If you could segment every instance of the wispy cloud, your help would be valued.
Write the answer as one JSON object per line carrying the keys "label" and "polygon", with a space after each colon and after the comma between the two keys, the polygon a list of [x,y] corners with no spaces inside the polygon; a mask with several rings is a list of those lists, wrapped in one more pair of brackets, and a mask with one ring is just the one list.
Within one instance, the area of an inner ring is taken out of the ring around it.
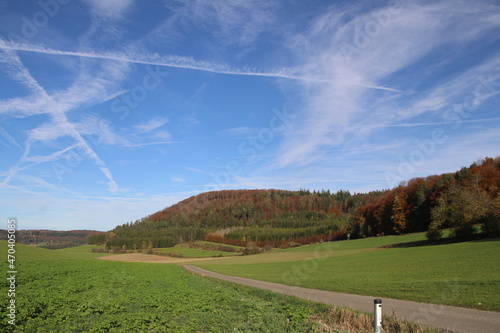
{"label": "wispy cloud", "polygon": [[274,14],[279,10],[278,5],[275,1],[263,0],[258,0],[249,2],[224,0],[219,1],[201,0],[197,0],[186,4],[188,8],[186,14],[182,18],[189,24],[193,24],[204,27],[210,26],[213,33],[222,43],[244,45],[253,42],[259,34],[263,32],[270,24],[274,22]]}
{"label": "wispy cloud", "polygon": [[[161,56],[157,54],[140,54],[132,55],[123,53],[103,52],[99,53],[58,50],[31,45],[5,42],[7,41],[0,40],[0,48],[10,50],[64,56],[73,56],[85,58],[109,60],[131,63],[161,66],[174,68],[195,70],[227,75],[248,76],[263,77],[292,80],[323,84],[335,82],[333,80],[316,74],[312,75],[305,74],[300,70],[289,68],[283,68],[273,71],[265,71],[254,69],[239,68],[203,61],[198,61],[191,58],[174,55],[166,56]],[[375,84],[370,81],[364,82],[357,80],[344,83],[351,86],[387,91],[398,92],[399,90],[389,87]]]}
{"label": "wispy cloud", "polygon": [[132,0],[109,0],[105,1],[93,0],[82,0],[90,6],[92,14],[96,16],[115,19],[119,18],[124,15],[125,12],[130,8],[134,1]]}
{"label": "wispy cloud", "polygon": [[7,186],[12,179],[17,178],[19,174],[23,171],[38,165],[42,163],[53,162],[59,160],[63,155],[69,151],[78,147],[78,145],[72,145],[61,150],[53,153],[49,155],[38,155],[30,156],[30,147],[28,146],[24,152],[23,156],[17,163],[12,166],[6,171],[0,174],[0,177],[3,177],[3,180],[0,186]]}
{"label": "wispy cloud", "polygon": [[[0,136],[2,136],[7,142],[8,143],[15,146],[21,150],[22,150],[22,148],[18,143],[4,128],[0,126]],[[9,147],[9,145],[4,142],[0,140],[1,143],[7,147]]]}
{"label": "wispy cloud", "polygon": [[145,123],[139,124],[134,127],[138,130],[137,134],[142,134],[150,132],[163,126],[168,123],[168,119],[163,117],[154,117]]}
{"label": "wispy cloud", "polygon": [[[301,35],[292,38],[293,51],[303,54],[304,64],[300,70],[303,76],[321,79],[323,84],[304,81],[305,97],[304,105],[297,107],[297,114],[294,122],[286,134],[281,154],[277,161],[277,167],[309,164],[323,158],[321,151],[328,147],[335,147],[352,140],[367,141],[376,129],[409,126],[404,123],[420,126],[433,123],[443,125],[447,122],[438,111],[452,107],[453,103],[463,102],[463,95],[472,79],[488,72],[498,79],[498,62],[496,58],[479,60],[475,68],[465,69],[463,75],[442,78],[439,82],[428,85],[423,93],[414,88],[433,75],[434,68],[424,68],[414,77],[396,75],[413,66],[429,63],[428,57],[452,48],[462,48],[476,39],[487,35],[498,41],[498,37],[491,33],[500,26],[500,21],[494,21],[499,13],[486,3],[470,6],[465,2],[460,2],[460,6],[450,2],[439,1],[432,4],[401,3],[396,7],[382,7],[362,12],[357,9],[344,10],[340,7],[330,11],[315,20],[310,29]],[[434,116],[431,120],[425,123],[413,120],[417,116],[430,113]]]}
{"label": "wispy cloud", "polygon": [[206,174],[208,172],[195,168],[189,167],[185,167],[185,169],[196,173]]}
{"label": "wispy cloud", "polygon": [[159,130],[154,133],[154,137],[160,139],[169,139],[173,136],[167,131],[163,130]]}
{"label": "wispy cloud", "polygon": [[255,133],[255,129],[251,127],[247,127],[243,126],[244,127],[237,127],[219,131],[220,135],[225,136],[238,136],[249,135]]}
{"label": "wispy cloud", "polygon": [[171,181],[175,183],[182,183],[186,182],[185,178],[176,176],[172,177],[171,176]]}
{"label": "wispy cloud", "polygon": [[356,126],[352,127],[353,132],[354,131],[366,129],[389,128],[394,127],[411,127],[434,126],[432,127],[439,126],[452,125],[456,126],[458,124],[466,124],[487,123],[500,121],[500,117],[492,117],[494,118],[473,119],[469,119],[450,121],[433,122],[415,123],[391,124],[376,124],[372,125]]}
{"label": "wispy cloud", "polygon": [[101,101],[111,85],[109,80],[115,80],[123,76],[123,71],[117,71],[115,65],[105,66],[101,76],[91,80],[82,72],[69,89],[49,95],[45,90],[31,75],[21,61],[19,57],[10,50],[3,50],[9,56],[4,58],[8,62],[12,76],[31,88],[35,92],[29,98],[8,100],[2,103],[0,111],[12,113],[11,115],[24,117],[39,114],[45,114],[49,116],[50,120],[29,131],[27,137],[24,154],[21,159],[8,173],[2,182],[5,186],[22,168],[17,167],[25,161],[29,161],[31,148],[36,143],[46,144],[63,137],[71,137],[84,154],[94,161],[108,181],[108,189],[113,192],[117,190],[118,186],[115,181],[112,174],[106,165],[84,138],[76,125],[68,120],[66,112],[83,105],[87,105]]}
{"label": "wispy cloud", "polygon": [[149,146],[158,145],[175,144],[184,143],[181,141],[160,141],[156,142],[149,142],[143,143],[129,144],[125,145],[125,147],[134,148]]}

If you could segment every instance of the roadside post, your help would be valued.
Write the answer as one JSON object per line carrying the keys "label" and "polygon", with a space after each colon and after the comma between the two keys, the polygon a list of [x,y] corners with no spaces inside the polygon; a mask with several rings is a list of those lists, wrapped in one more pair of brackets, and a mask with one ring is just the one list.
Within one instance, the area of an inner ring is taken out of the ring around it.
{"label": "roadside post", "polygon": [[374,299],[374,333],[382,333],[382,300],[380,299]]}

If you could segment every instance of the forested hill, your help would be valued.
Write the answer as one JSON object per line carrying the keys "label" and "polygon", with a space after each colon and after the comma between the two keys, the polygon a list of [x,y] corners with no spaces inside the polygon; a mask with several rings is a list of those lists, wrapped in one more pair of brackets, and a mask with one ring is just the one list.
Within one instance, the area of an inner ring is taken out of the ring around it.
{"label": "forested hill", "polygon": [[[282,217],[301,217],[300,221],[295,221],[296,227],[306,227],[306,220],[336,217],[354,211],[361,198],[356,195],[352,195],[347,191],[342,191],[332,194],[328,191],[317,192],[312,193],[306,190],[296,191],[270,190],[225,190],[205,193],[187,199],[177,204],[147,217],[146,219],[152,221],[168,221],[178,226],[198,226],[204,228],[223,228],[235,226],[264,226]],[[290,227],[289,223],[283,227]],[[380,193],[376,191],[375,196]]]}
{"label": "forested hill", "polygon": [[454,228],[459,233],[474,233],[472,225],[481,224],[485,233],[500,233],[500,158],[486,158],[456,172],[414,179],[393,189],[377,191],[364,194],[352,194],[347,191],[338,191],[333,194],[329,191],[313,192],[306,190],[295,191],[273,190],[230,190],[209,192],[194,196],[133,223],[126,223],[105,234],[91,236],[88,243],[106,243],[108,248],[138,249],[142,247],[167,247],[183,242],[202,239],[224,243],[245,246],[250,241],[263,245],[281,246],[291,242],[300,244],[346,238],[349,233],[351,238],[425,231],[438,231],[443,228]]}
{"label": "forested hill", "polygon": [[[339,191],[333,194],[328,191],[318,193],[306,191],[260,190],[226,190],[204,193],[187,199],[133,223],[127,223],[112,230],[107,244],[114,246],[138,247],[144,240],[152,240],[153,246],[161,247],[191,240],[204,239],[221,241],[222,236],[227,240],[233,239],[235,244],[245,244],[247,239],[260,242],[280,242],[287,240],[308,242],[339,237],[338,233],[345,233],[349,215],[353,213],[360,204],[363,196],[353,195],[346,191]],[[381,192],[374,192],[370,195],[378,196]]]}

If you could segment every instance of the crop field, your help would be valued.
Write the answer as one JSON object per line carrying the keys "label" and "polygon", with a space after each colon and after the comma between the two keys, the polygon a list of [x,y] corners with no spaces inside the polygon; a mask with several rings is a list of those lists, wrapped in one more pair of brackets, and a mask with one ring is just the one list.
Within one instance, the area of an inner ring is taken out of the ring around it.
{"label": "crop field", "polygon": [[350,293],[466,307],[487,310],[500,311],[500,243],[500,239],[493,239],[450,244],[396,248],[379,248],[383,246],[398,243],[413,242],[425,239],[422,233],[403,236],[393,236],[327,243],[305,246],[252,256],[208,262],[192,263],[197,266],[219,273],[303,287]]}
{"label": "crop field", "polygon": [[[275,299],[258,296],[249,291],[242,290],[222,284],[218,285],[183,271],[180,267],[173,265],[155,265],[74,260],[47,263],[34,261],[19,266],[19,271],[30,272],[20,275],[18,297],[17,332],[192,332],[196,331],[227,332],[265,329],[269,332],[290,331],[307,331],[313,328],[313,323],[306,320],[309,316],[327,309],[313,304],[292,303],[279,296]],[[6,314],[2,313],[2,332],[6,331],[9,327],[5,322]]]}
{"label": "crop field", "polygon": [[[243,288],[225,283],[216,283],[188,273],[178,266],[103,261],[90,259],[99,255],[87,253],[86,247],[60,250],[48,250],[18,245],[18,274],[16,332],[227,332],[244,332],[249,331],[272,332],[311,331],[316,324],[307,318],[329,311],[326,306],[300,301],[276,294]],[[6,307],[2,306],[0,331],[7,332],[13,327],[7,324]],[[7,265],[2,262],[2,269],[7,272]],[[2,283],[2,291],[7,286],[5,279]],[[80,259],[85,252],[87,259]]]}

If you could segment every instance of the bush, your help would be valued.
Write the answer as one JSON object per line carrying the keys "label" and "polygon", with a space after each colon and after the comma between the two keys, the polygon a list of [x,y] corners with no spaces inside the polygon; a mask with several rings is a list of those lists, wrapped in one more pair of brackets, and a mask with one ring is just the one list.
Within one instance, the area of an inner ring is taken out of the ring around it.
{"label": "bush", "polygon": [[236,249],[234,247],[226,245],[221,245],[217,247],[217,250],[227,252],[236,252]]}
{"label": "bush", "polygon": [[485,218],[483,222],[483,225],[482,232],[488,235],[493,235],[500,234],[500,216],[495,214],[488,214]]}
{"label": "bush", "polygon": [[439,241],[442,237],[443,232],[439,229],[430,229],[426,234],[426,238],[430,241],[434,241],[432,242]]}
{"label": "bush", "polygon": [[465,224],[454,228],[451,233],[451,237],[460,240],[470,240],[473,236],[474,235],[476,230],[475,231],[474,225],[469,224]]}
{"label": "bush", "polygon": [[92,253],[108,253],[109,251],[107,249],[93,248],[91,250]]}
{"label": "bush", "polygon": [[268,252],[266,251],[270,251],[274,248],[270,245],[266,245],[263,249],[263,251]]}
{"label": "bush", "polygon": [[255,244],[256,243],[250,242],[249,242],[247,247],[243,250],[243,255],[257,254],[262,252],[262,249]]}

